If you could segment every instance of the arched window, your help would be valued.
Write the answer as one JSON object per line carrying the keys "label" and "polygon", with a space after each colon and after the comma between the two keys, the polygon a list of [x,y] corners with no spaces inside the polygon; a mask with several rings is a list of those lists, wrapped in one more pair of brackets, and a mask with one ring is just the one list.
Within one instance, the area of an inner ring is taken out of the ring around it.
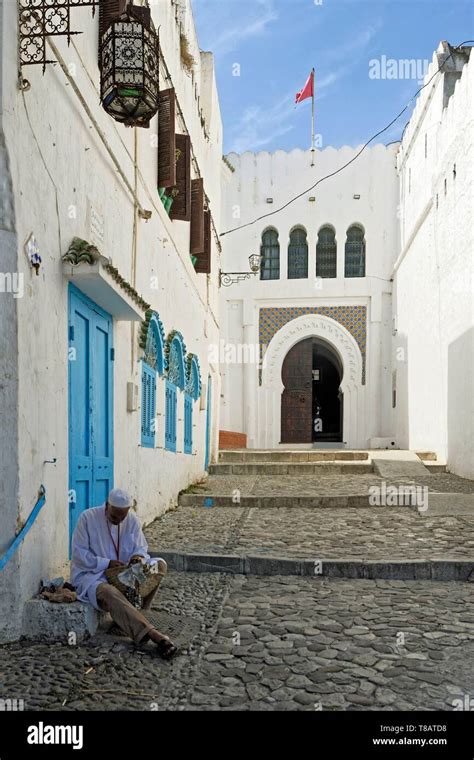
{"label": "arched window", "polygon": [[345,277],[365,277],[365,242],[364,231],[362,227],[358,225],[353,225],[347,230],[347,235],[345,249]]}
{"label": "arched window", "polygon": [[182,335],[178,332],[173,332],[168,338],[167,344],[168,352],[168,371],[166,385],[165,426],[165,449],[176,453],[177,433],[177,416],[178,390],[184,390],[186,381],[185,372],[185,363],[184,359],[186,351]]}
{"label": "arched window", "polygon": [[164,343],[165,343],[163,326],[159,317],[158,312],[147,312],[147,320],[143,323],[142,332],[140,338],[140,345],[144,351],[144,361],[161,375],[164,373],[165,364],[164,355]]}
{"label": "arched window", "polygon": [[184,404],[184,454],[192,454],[193,438],[193,408],[194,402],[198,400],[201,394],[201,379],[199,363],[198,357],[190,353],[187,358],[187,373]]}
{"label": "arched window", "polygon": [[288,250],[288,279],[308,278],[308,253],[307,234],[304,228],[299,227],[292,230],[290,234],[290,240]]}
{"label": "arched window", "polygon": [[144,352],[142,364],[142,390],[141,413],[141,446],[148,448],[154,448],[155,444],[156,420],[156,373],[162,375],[165,367],[164,352],[164,331],[158,313],[149,311],[143,324],[140,339],[140,346]]}
{"label": "arched window", "polygon": [[316,250],[316,276],[323,278],[337,278],[337,245],[335,237],[335,231],[331,226],[327,225],[321,228],[318,234],[318,240]]}
{"label": "arched window", "polygon": [[279,279],[280,275],[280,248],[278,236],[278,232],[272,229],[268,229],[263,233],[262,237],[261,254],[262,258],[260,280],[268,280]]}

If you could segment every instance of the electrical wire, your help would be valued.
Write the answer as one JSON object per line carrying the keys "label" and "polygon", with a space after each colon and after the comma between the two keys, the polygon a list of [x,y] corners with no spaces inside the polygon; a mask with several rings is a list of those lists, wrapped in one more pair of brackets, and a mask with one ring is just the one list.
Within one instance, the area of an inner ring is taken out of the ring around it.
{"label": "electrical wire", "polygon": [[388,130],[408,109],[411,103],[419,94],[423,89],[427,87],[436,76],[441,73],[443,68],[456,50],[468,44],[474,44],[474,40],[467,40],[452,48],[450,53],[443,62],[426,83],[421,86],[417,91],[409,100],[404,107],[390,123],[371,137],[351,160],[333,172],[323,177],[310,187],[291,199],[281,207],[269,213],[260,216],[252,221],[238,227],[233,228],[220,234],[221,238],[232,233],[253,225],[262,220],[270,217],[281,212],[305,195],[313,190],[324,181],[340,173],[356,160],[373,141],[379,136]]}

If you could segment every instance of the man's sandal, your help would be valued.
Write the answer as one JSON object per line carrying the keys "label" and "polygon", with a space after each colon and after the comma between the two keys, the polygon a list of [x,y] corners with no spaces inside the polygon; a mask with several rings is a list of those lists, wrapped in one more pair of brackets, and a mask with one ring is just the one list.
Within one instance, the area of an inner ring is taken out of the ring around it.
{"label": "man's sandal", "polygon": [[156,643],[158,654],[165,660],[170,660],[178,653],[178,649],[173,643],[170,639],[162,639],[160,642]]}

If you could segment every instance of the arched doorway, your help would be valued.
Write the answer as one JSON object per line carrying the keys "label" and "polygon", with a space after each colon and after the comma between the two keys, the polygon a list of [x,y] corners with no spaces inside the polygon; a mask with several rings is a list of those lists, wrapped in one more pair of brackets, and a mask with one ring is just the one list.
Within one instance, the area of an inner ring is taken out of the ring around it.
{"label": "arched doorway", "polygon": [[343,398],[341,388],[343,372],[340,357],[330,344],[319,338],[312,337],[299,342],[290,349],[283,362],[282,371],[282,379],[284,388],[281,399],[281,443],[314,443],[343,442]]}

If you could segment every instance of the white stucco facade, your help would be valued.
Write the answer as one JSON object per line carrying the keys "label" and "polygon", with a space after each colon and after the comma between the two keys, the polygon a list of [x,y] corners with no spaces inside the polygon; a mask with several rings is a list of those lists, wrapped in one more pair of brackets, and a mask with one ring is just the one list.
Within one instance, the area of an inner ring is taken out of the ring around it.
{"label": "white stucco facade", "polygon": [[[311,153],[301,151],[232,155],[227,158],[236,171],[227,173],[223,193],[223,231],[238,229],[223,237],[223,272],[249,272],[248,256],[260,252],[263,232],[276,229],[280,248],[280,270],[278,279],[264,280],[253,276],[221,289],[222,337],[222,372],[221,425],[226,431],[246,433],[249,448],[275,448],[281,446],[282,366],[293,345],[309,337],[320,339],[335,350],[344,370],[340,388],[344,397],[343,446],[367,448],[392,447],[435,452],[453,473],[473,478],[474,376],[473,222],[474,196],[473,62],[469,47],[456,51],[446,43],[440,43],[420,94],[401,143],[369,148],[351,165],[313,190],[307,189],[354,157],[358,149],[327,149],[315,153],[315,167],[311,167]],[[347,228],[354,223],[364,228],[366,245],[366,277],[344,277],[344,245]],[[315,280],[317,231],[329,224],[337,234],[337,277]],[[288,279],[287,250],[291,231],[297,226],[306,230],[309,254],[308,278]],[[252,361],[230,362],[231,346],[260,346],[265,359],[260,369]],[[340,308],[365,310],[365,338],[347,322],[347,311],[341,316]],[[289,200],[301,194],[301,198],[282,209]],[[364,382],[358,369],[362,361]]]}
{"label": "white stucco facade", "polygon": [[401,240],[400,253],[394,269],[394,312],[396,333],[393,346],[394,370],[397,374],[396,437],[401,447],[436,451],[452,471],[464,477],[474,477],[474,162],[474,60],[469,48],[451,54],[452,49],[444,42],[435,54],[424,82],[429,81],[441,65],[446,73],[436,76],[422,92],[404,136],[399,153]]}
{"label": "white stucco facade", "polygon": [[[260,252],[262,233],[269,228],[277,229],[280,243],[280,278],[265,281],[256,276],[221,289],[222,330],[225,343],[267,346],[260,382],[258,366],[254,362],[228,363],[224,355],[221,367],[223,381],[221,421],[224,430],[247,433],[249,447],[272,448],[280,446],[280,422],[282,385],[281,370],[283,359],[295,343],[307,337],[322,338],[334,349],[342,361],[343,371],[341,389],[344,394],[343,445],[354,448],[364,448],[387,440],[392,434],[390,345],[391,341],[391,275],[399,247],[398,222],[394,211],[398,202],[398,181],[396,171],[397,145],[377,145],[363,153],[355,163],[314,190],[307,192],[284,210],[245,228],[247,223],[276,209],[349,161],[358,151],[348,147],[316,151],[314,168],[309,151],[229,155],[228,159],[236,172],[229,172],[224,188],[224,231],[243,226],[241,230],[223,236],[223,272],[249,271],[248,256]],[[365,277],[345,277],[344,256],[347,229],[354,224],[360,225],[365,232],[366,250]],[[316,247],[319,231],[325,224],[335,228],[337,247],[337,277],[316,279]],[[287,251],[290,233],[297,226],[306,230],[308,245],[308,278],[288,280]],[[272,321],[276,328],[267,328]]]}
{"label": "white stucco facade", "polygon": [[[182,333],[187,352],[198,356],[203,384],[201,398],[193,406],[193,453],[184,454],[184,394],[178,393],[176,453],[165,449],[165,377],[158,377],[156,391],[156,433],[154,449],[141,446],[141,375],[140,322],[113,317],[114,367],[113,374],[114,484],[127,489],[137,501],[137,514],[146,524],[175,503],[180,490],[205,476],[208,377],[212,384],[212,423],[210,435],[210,460],[216,457],[219,425],[219,367],[209,363],[209,345],[219,342],[218,268],[220,255],[217,235],[212,233],[212,274],[197,274],[190,258],[190,224],[183,221],[171,221],[157,193],[157,116],[148,129],[129,129],[117,123],[102,109],[99,101],[98,20],[89,9],[72,10],[74,28],[84,32],[68,46],[65,37],[53,40],[67,68],[48,66],[44,75],[39,66],[24,67],[23,73],[32,87],[23,93],[18,88],[18,51],[16,3],[0,4],[1,33],[0,78],[0,272],[21,274],[24,285],[23,297],[0,292],[1,338],[0,427],[2,496],[0,554],[4,553],[35,504],[40,483],[47,489],[46,503],[25,541],[2,575],[0,609],[4,637],[11,638],[21,630],[21,603],[37,591],[39,581],[68,571],[69,512],[68,367],[68,282],[61,259],[76,236],[94,244],[159,316],[166,336],[175,331]],[[200,53],[189,1],[152,4],[152,18],[159,33],[163,59],[160,68],[160,88],[175,87],[178,102],[176,132],[190,135],[193,154],[192,177],[202,176],[216,230],[221,227],[222,127],[211,53]],[[30,265],[23,246],[33,233],[42,259],[38,277]],[[180,33],[185,32],[195,64],[192,76],[181,66]],[[127,389],[136,385],[138,404],[128,412]],[[139,206],[151,213],[148,221],[138,213]],[[89,113],[72,86],[76,85]]]}

